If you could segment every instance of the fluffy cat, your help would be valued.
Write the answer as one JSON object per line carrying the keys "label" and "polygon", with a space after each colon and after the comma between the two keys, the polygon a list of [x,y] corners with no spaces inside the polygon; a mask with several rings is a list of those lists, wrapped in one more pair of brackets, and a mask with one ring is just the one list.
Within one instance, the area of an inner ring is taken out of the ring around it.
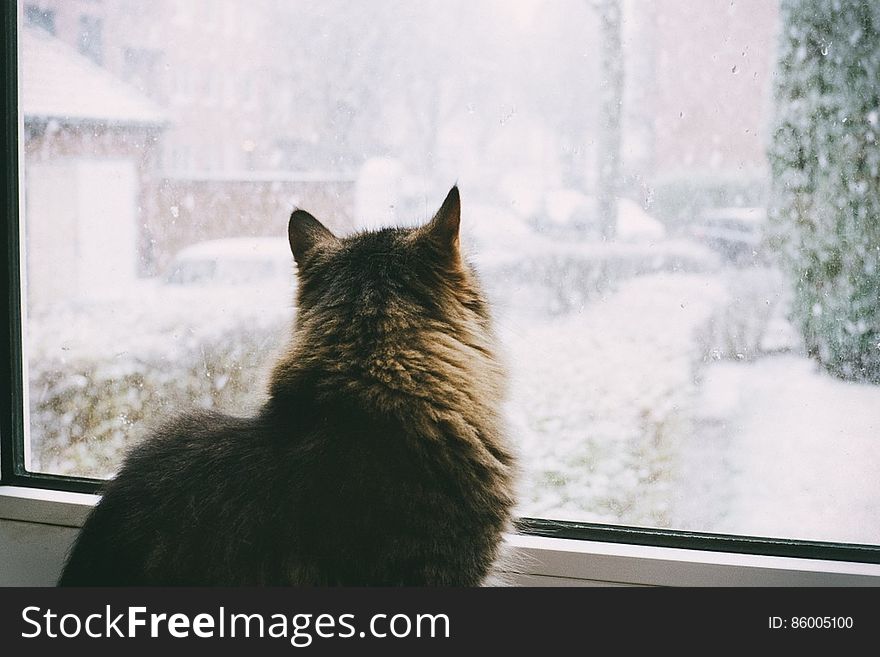
{"label": "fluffy cat", "polygon": [[339,239],[310,214],[297,208],[290,217],[288,233],[298,277],[297,310],[291,346],[272,371],[268,401],[254,417],[238,418],[211,412],[191,413],[163,428],[131,452],[80,532],[58,584],[62,585],[382,585],[471,586],[483,584],[496,560],[514,501],[512,482],[516,462],[503,434],[500,412],[504,375],[494,355],[494,340],[488,307],[473,271],[462,257],[459,245],[460,197],[454,186],[432,221],[418,229],[390,228]]}

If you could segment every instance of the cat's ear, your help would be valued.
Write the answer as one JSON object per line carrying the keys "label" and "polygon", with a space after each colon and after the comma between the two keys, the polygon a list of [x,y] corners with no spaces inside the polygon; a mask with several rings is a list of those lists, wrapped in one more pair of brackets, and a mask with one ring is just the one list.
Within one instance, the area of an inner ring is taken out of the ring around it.
{"label": "cat's ear", "polygon": [[289,241],[292,253],[297,264],[302,265],[307,254],[315,248],[321,245],[334,244],[338,242],[338,238],[328,229],[309,213],[297,208],[292,213],[289,221],[288,230]]}
{"label": "cat's ear", "polygon": [[459,191],[456,184],[451,189],[440,208],[428,224],[419,231],[420,235],[425,236],[444,249],[457,253],[459,246],[459,233],[461,208]]}

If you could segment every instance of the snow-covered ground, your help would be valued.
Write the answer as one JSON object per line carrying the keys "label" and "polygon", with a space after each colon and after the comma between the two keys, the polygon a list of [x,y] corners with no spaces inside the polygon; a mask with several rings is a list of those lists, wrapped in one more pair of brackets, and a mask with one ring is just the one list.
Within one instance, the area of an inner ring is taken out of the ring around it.
{"label": "snow-covered ground", "polygon": [[[780,279],[772,270],[720,268],[694,245],[671,242],[612,245],[562,243],[536,236],[525,255],[488,234],[482,244],[495,244],[495,251],[475,254],[493,297],[502,350],[512,378],[506,414],[523,463],[519,511],[522,515],[730,533],[880,543],[880,387],[844,383],[820,372],[798,350],[784,319]],[[176,287],[148,284],[126,299],[104,306],[75,305],[30,318],[28,335],[34,451],[30,464],[53,472],[110,476],[123,450],[158,416],[189,402],[239,413],[263,388],[261,365],[281,344],[291,317],[290,290],[263,288],[258,296],[227,287]]]}
{"label": "snow-covered ground", "polygon": [[696,408],[699,420],[678,455],[681,466],[672,521],[679,528],[726,533],[880,544],[880,386],[844,382],[830,376],[805,357],[789,354],[767,357],[752,363],[719,362],[710,366],[705,373]]}
{"label": "snow-covered ground", "polygon": [[[659,274],[632,278],[575,314],[544,319],[513,308],[500,318],[502,343],[506,346],[513,383],[508,415],[523,456],[524,471],[520,512],[529,516],[663,527],[736,534],[864,543],[880,543],[880,386],[840,382],[802,354],[779,310],[769,318],[756,313],[763,330],[762,349],[728,350],[719,321],[740,323],[729,330],[739,339],[754,329],[744,317],[743,291],[761,272],[733,270],[716,274]],[[768,291],[775,289],[772,272],[762,275]],[[756,292],[752,301],[764,306]]]}

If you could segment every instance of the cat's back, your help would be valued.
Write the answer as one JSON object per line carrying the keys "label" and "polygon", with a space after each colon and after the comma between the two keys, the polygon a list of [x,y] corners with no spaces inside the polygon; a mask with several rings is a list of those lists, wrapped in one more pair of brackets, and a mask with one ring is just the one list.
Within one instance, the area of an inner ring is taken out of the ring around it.
{"label": "cat's back", "polygon": [[[101,499],[84,526],[72,550],[59,584],[66,585],[206,584],[254,580],[247,555],[265,553],[269,543],[255,529],[267,523],[266,515],[277,509],[282,491],[295,489],[295,473],[289,472],[283,485],[273,471],[278,470],[280,439],[261,418],[238,418],[217,413],[199,412],[181,416],[163,426],[129,453],[117,475],[104,486]],[[287,451],[298,442],[292,426],[284,446]]]}
{"label": "cat's back", "polygon": [[310,555],[321,555],[308,571],[317,575],[317,581],[305,583],[356,585],[479,585],[491,566],[500,539],[507,526],[512,495],[511,484],[512,458],[505,452],[490,452],[483,441],[497,439],[488,423],[478,425],[455,411],[430,404],[401,402],[395,412],[381,412],[342,392],[331,402],[319,404],[322,421],[312,426],[297,456],[302,464],[301,487],[294,499],[291,520],[296,528],[297,547],[306,564]]}

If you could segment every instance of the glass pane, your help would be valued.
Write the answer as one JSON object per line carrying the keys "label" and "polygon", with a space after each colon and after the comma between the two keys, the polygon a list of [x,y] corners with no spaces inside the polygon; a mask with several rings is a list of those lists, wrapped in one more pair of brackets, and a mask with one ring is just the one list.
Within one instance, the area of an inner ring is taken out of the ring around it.
{"label": "glass pane", "polygon": [[[877,284],[877,90],[857,85],[870,75],[878,18],[869,3],[849,2],[826,17],[761,0],[555,1],[344,2],[331,0],[87,1],[36,0],[23,2],[21,38],[27,301],[28,468],[36,473],[112,477],[125,450],[166,417],[193,406],[246,415],[264,401],[267,369],[284,346],[293,317],[293,267],[284,232],[291,207],[306,208],[336,232],[424,221],[456,180],[463,191],[463,244],[486,286],[512,383],[505,412],[523,466],[520,515],[753,535],[879,543],[880,391]],[[808,127],[828,116],[834,129]]]}

